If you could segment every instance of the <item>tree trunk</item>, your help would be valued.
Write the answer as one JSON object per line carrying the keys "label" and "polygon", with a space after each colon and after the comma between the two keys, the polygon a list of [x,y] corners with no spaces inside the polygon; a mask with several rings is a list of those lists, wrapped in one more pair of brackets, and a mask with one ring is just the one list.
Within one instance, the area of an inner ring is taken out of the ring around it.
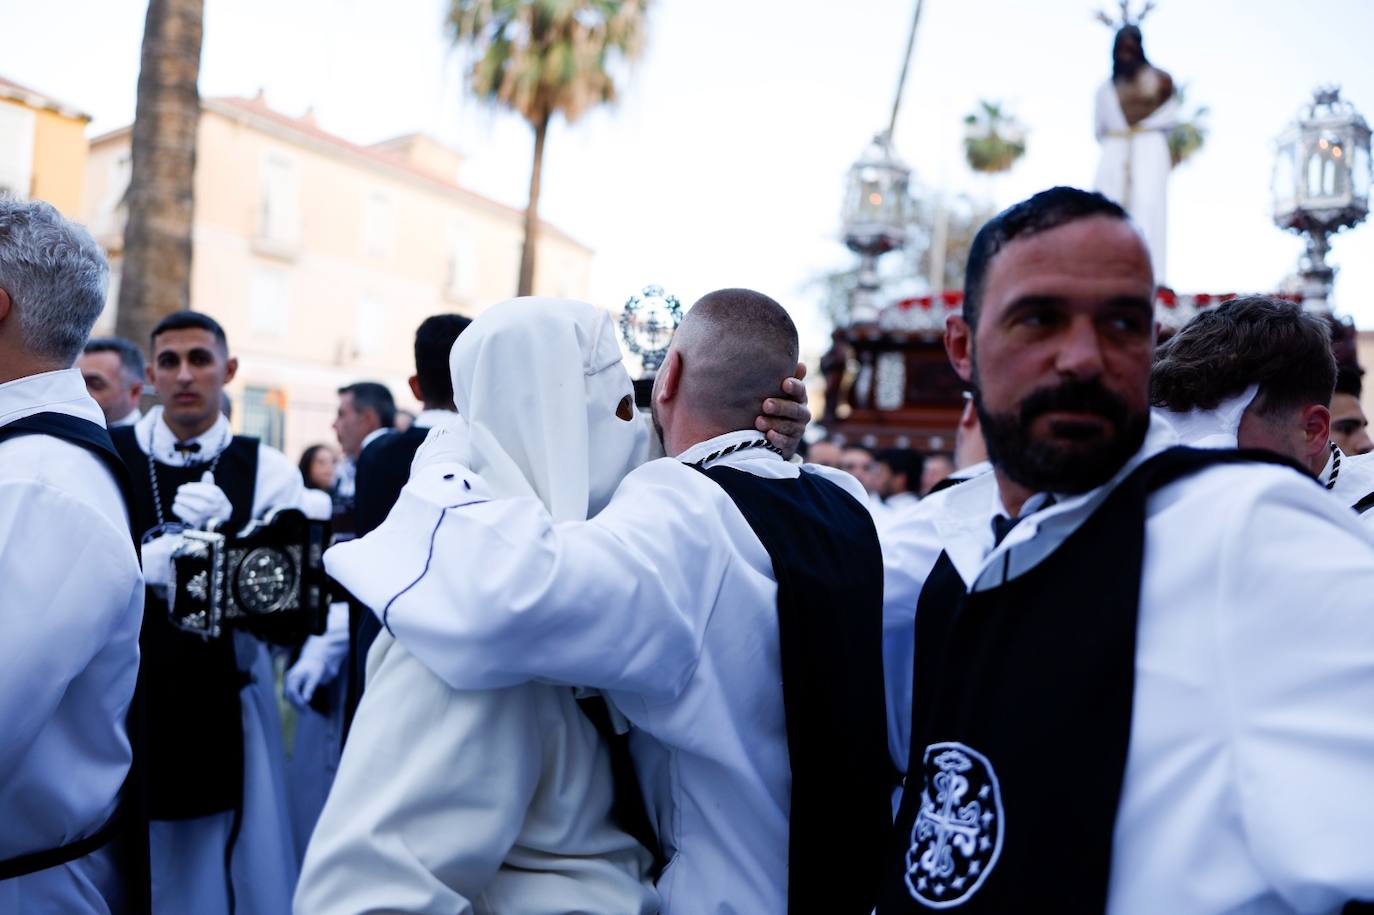
{"label": "tree trunk", "polygon": [[524,237],[521,256],[517,295],[522,296],[532,295],[535,269],[536,251],[539,224],[538,207],[544,148],[550,117],[546,114],[542,119],[534,124],[535,141],[528,202],[524,219]]}
{"label": "tree trunk", "polygon": [[128,218],[125,226],[116,332],[146,347],[151,329],[165,315],[190,307],[194,167],[200,102],[197,87],[202,41],[204,0],[149,0],[142,49],[132,141],[131,179],[126,195]]}

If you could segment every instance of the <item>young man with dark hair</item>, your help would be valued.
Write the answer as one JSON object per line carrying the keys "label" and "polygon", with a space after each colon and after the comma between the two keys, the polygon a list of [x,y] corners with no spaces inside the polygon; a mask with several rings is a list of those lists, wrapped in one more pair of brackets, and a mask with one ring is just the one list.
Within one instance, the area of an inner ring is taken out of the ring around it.
{"label": "young man with dark hair", "polygon": [[81,371],[89,392],[101,407],[109,428],[135,424],[141,416],[139,405],[144,386],[145,362],[141,349],[131,341],[118,337],[104,337],[90,339],[77,361],[77,368]]}
{"label": "young man with dark hair", "polygon": [[[908,713],[906,733],[891,743],[906,773],[880,915],[953,908],[970,913],[1227,913],[1265,908],[1336,912],[1349,900],[1374,898],[1374,879],[1364,842],[1374,817],[1374,639],[1365,596],[1374,589],[1374,544],[1340,503],[1314,497],[1310,477],[1263,453],[1175,448],[1177,434],[1150,411],[1154,282],[1146,244],[1117,206],[1096,194],[1060,187],[1021,202],[988,223],[974,241],[965,314],[947,319],[946,346],[956,372],[971,385],[994,471],[928,497],[925,511],[888,531],[884,601],[888,636],[904,642],[908,672],[889,667],[890,695]],[[1316,820],[1328,842],[1287,842]],[[1341,580],[1340,589],[1314,586],[1312,580]]]}
{"label": "young man with dark hair", "polygon": [[1374,443],[1369,436],[1368,423],[1361,401],[1362,391],[1362,381],[1359,371],[1342,366],[1338,371],[1336,384],[1331,401],[1331,438],[1346,455],[1363,455],[1374,451]]}
{"label": "young man with dark hair", "polygon": [[926,460],[918,451],[906,448],[889,448],[878,451],[875,460],[875,473],[877,487],[888,521],[916,506],[919,500],[918,490],[921,484],[923,468]]}
{"label": "young man with dark hair", "polygon": [[1353,457],[1335,442],[1331,405],[1338,374],[1328,321],[1307,312],[1295,303],[1265,295],[1232,299],[1198,315],[1168,341],[1157,348],[1151,382],[1151,401],[1176,429],[1184,445],[1230,447],[1268,450],[1294,461],[1369,522],[1374,522],[1374,459]]}
{"label": "young man with dark hair", "polygon": [[238,369],[222,328],[214,319],[200,312],[178,312],[164,318],[152,330],[147,378],[161,401],[134,425],[111,430],[112,441],[130,469],[134,487],[136,531],[144,541],[143,563],[148,585],[141,643],[146,719],[153,904],[156,912],[288,911],[298,862],[289,831],[283,774],[284,756],[273,669],[266,642],[247,630],[237,628],[209,641],[174,627],[168,619],[169,556],[177,538],[162,535],[182,527],[204,528],[211,520],[232,533],[276,508],[304,508],[304,486],[297,467],[278,451],[250,437],[234,436],[221,410],[221,393]]}

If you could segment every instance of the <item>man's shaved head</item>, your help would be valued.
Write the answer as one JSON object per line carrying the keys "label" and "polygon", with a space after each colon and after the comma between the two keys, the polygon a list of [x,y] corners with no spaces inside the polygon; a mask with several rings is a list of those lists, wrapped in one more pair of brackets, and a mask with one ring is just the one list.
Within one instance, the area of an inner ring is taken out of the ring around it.
{"label": "man's shaved head", "polygon": [[[748,289],[721,289],[704,296],[693,305],[673,336],[669,359],[677,365],[672,386],[673,412],[691,420],[691,427],[714,434],[753,428],[763,399],[777,395],[783,380],[795,374],[798,357],[798,333],[786,310],[770,297]],[[660,398],[655,396],[655,414],[660,413]]]}

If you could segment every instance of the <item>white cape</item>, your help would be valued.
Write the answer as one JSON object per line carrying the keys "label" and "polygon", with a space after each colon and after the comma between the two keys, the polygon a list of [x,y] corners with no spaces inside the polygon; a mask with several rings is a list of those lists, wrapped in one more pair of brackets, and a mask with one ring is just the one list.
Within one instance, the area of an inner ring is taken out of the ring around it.
{"label": "white cape", "polygon": [[[501,690],[459,691],[448,686],[383,631],[368,654],[366,685],[330,795],[309,844],[295,901],[296,911],[313,915],[351,915],[363,911],[535,915],[572,912],[653,913],[659,899],[646,875],[650,857],[638,842],[611,824],[612,783],[607,750],[569,688],[529,683]],[[644,429],[615,417],[618,403],[633,392],[606,314],[583,303],[520,298],[486,310],[459,338],[450,357],[456,403],[467,425],[433,430],[417,455],[411,479],[427,463],[451,455],[477,470],[498,498],[537,497],[559,520],[581,520],[606,503],[618,480],[643,457]],[[347,556],[350,573],[382,579],[396,561],[375,533],[329,551],[333,557]]]}

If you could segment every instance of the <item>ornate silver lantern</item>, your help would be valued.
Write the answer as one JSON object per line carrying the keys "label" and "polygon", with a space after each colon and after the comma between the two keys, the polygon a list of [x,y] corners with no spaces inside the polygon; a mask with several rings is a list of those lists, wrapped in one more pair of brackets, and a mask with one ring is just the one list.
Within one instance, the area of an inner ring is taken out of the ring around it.
{"label": "ornate silver lantern", "polygon": [[849,249],[860,255],[861,261],[850,317],[851,324],[863,324],[875,322],[879,313],[876,295],[878,287],[877,258],[905,244],[909,217],[908,190],[910,170],[896,155],[892,147],[890,133],[885,131],[878,135],[849,170],[843,211],[844,241]]}
{"label": "ornate silver lantern", "polygon": [[1315,91],[1312,99],[1277,140],[1277,156],[1273,178],[1274,218],[1279,227],[1307,235],[1307,247],[1299,266],[1305,307],[1316,312],[1330,312],[1329,302],[1335,271],[1326,261],[1331,234],[1360,223],[1368,214],[1371,177],[1369,126],[1350,102],[1342,99],[1338,87],[1324,87]]}

